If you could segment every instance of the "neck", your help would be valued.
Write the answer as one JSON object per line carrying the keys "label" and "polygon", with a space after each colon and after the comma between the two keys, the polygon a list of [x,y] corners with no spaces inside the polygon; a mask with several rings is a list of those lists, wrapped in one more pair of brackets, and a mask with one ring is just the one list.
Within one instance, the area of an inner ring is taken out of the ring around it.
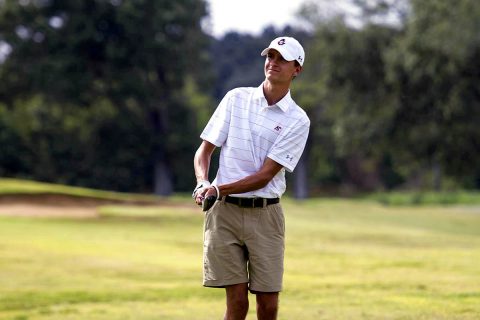
{"label": "neck", "polygon": [[289,89],[289,85],[276,85],[267,80],[265,80],[263,84],[263,89],[264,95],[267,101],[268,105],[273,105],[277,103],[279,101],[288,93]]}

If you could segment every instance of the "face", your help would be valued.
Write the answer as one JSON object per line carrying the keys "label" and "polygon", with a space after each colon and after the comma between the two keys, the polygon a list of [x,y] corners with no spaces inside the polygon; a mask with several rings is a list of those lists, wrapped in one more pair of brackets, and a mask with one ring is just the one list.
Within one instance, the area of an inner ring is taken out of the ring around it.
{"label": "face", "polygon": [[286,61],[278,51],[274,49],[270,49],[267,54],[266,57],[264,68],[266,79],[273,83],[288,83],[296,76],[301,72],[302,66],[295,66],[295,61]]}

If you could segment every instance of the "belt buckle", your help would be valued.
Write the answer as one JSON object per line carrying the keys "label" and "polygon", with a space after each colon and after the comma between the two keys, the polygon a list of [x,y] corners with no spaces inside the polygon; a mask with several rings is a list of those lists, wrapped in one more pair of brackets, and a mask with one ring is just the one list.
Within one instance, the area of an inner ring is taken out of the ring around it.
{"label": "belt buckle", "polygon": [[256,197],[257,198],[252,198],[252,208],[256,208],[256,201],[261,200],[261,208],[265,208],[267,205],[267,200],[266,198]]}

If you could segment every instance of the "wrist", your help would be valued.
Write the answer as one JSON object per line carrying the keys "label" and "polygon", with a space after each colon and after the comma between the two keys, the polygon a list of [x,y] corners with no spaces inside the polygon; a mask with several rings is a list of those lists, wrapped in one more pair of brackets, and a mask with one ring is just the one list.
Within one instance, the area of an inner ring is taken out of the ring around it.
{"label": "wrist", "polygon": [[220,193],[219,187],[216,185],[212,185],[212,187],[214,187],[216,191],[217,197],[218,198],[220,198],[221,194]]}
{"label": "wrist", "polygon": [[196,182],[198,183],[197,184],[192,194],[192,198],[196,199],[195,198],[197,194],[197,191],[203,188],[207,188],[211,186],[210,182],[207,180],[200,180]]}
{"label": "wrist", "polygon": [[207,180],[197,180],[197,186],[208,187],[211,185],[209,181]]}

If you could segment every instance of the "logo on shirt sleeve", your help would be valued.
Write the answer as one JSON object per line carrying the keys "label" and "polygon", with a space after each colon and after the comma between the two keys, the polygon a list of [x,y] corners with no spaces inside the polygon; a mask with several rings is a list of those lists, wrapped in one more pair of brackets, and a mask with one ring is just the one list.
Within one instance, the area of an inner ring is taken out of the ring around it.
{"label": "logo on shirt sleeve", "polygon": [[287,160],[291,162],[294,158],[292,155],[288,154],[287,153],[286,158]]}
{"label": "logo on shirt sleeve", "polygon": [[280,132],[282,128],[281,126],[276,126],[274,129],[275,131]]}

